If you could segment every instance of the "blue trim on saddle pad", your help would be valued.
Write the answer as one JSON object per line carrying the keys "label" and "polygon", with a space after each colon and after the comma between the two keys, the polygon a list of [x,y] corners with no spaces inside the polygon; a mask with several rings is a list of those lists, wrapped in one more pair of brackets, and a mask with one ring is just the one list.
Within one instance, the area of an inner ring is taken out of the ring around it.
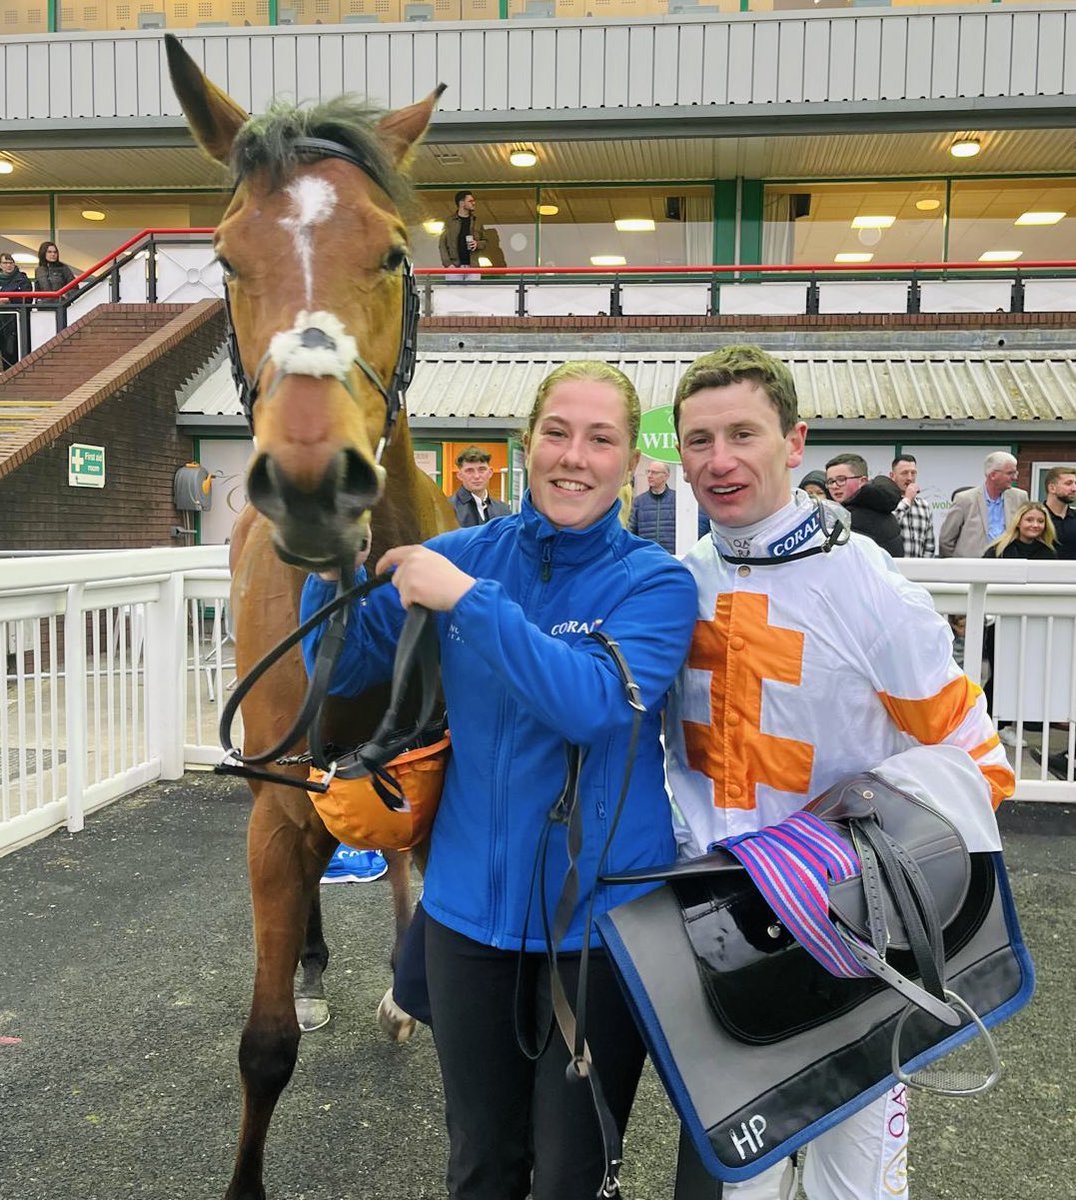
{"label": "blue trim on saddle pad", "polygon": [[[886,1093],[898,1081],[892,1074],[751,1161],[747,1167],[732,1167],[721,1161],[714,1152],[707,1131],[699,1120],[643,983],[609,913],[596,918],[596,923],[658,1075],[705,1169],[714,1177],[731,1183],[753,1178]],[[995,875],[1013,953],[1022,975],[1018,992],[986,1014],[978,1014],[984,1025],[990,1028],[1012,1015],[1029,1002],[1034,990],[1034,967],[1022,937],[1001,853],[996,851],[988,856],[996,863]],[[974,1038],[978,1030],[970,1022],[930,1049],[901,1066],[910,1074]]]}

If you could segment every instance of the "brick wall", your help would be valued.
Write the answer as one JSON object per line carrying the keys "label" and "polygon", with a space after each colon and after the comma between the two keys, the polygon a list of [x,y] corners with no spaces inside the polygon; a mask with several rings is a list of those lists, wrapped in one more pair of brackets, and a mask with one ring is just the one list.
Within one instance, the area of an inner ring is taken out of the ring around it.
{"label": "brick wall", "polygon": [[1031,441],[1021,442],[1017,450],[1018,475],[1017,486],[1030,492],[1032,463],[1038,462],[1076,464],[1076,437],[1063,441]]}
{"label": "brick wall", "polygon": [[[51,377],[84,385],[90,367],[98,398],[70,424],[45,439],[26,460],[0,478],[0,547],[10,549],[92,549],[187,544],[171,534],[174,525],[187,525],[192,514],[179,514],[172,504],[174,472],[192,458],[192,439],[176,429],[176,389],[219,345],[223,336],[223,313],[218,307],[192,319],[188,309],[171,323],[153,322],[147,338],[137,315],[122,315],[120,322],[99,324],[96,337],[68,339],[43,354],[55,357]],[[102,489],[68,486],[68,447],[76,442],[105,448],[106,484]],[[146,362],[130,362],[132,332],[137,356],[140,343],[146,347]],[[109,363],[116,363],[116,388],[100,375]],[[25,376],[14,383],[26,389],[31,381]],[[72,354],[75,363],[60,362]]]}

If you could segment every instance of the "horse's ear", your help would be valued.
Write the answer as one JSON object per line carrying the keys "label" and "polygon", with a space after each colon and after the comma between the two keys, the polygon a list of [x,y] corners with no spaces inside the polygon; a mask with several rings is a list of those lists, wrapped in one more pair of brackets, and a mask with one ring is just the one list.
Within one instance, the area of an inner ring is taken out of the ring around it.
{"label": "horse's ear", "polygon": [[424,99],[409,106],[389,113],[379,121],[376,128],[379,136],[391,153],[397,165],[402,163],[425,132],[437,103],[447,86],[442,83]]}
{"label": "horse's ear", "polygon": [[248,118],[248,114],[233,100],[208,79],[174,36],[166,33],[165,44],[172,85],[196,141],[213,158],[222,163],[227,163],[233,141],[238,131]]}

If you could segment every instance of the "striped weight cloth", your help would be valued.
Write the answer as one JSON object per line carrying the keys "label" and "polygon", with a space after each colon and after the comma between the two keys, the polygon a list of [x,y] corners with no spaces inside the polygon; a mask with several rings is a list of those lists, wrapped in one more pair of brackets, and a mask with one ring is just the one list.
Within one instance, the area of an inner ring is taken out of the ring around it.
{"label": "striped weight cloth", "polygon": [[736,856],[785,929],[829,972],[838,977],[864,977],[870,973],[851,953],[829,918],[828,884],[843,882],[859,873],[859,859],[826,823],[809,812],[799,811],[777,824],[715,843]]}

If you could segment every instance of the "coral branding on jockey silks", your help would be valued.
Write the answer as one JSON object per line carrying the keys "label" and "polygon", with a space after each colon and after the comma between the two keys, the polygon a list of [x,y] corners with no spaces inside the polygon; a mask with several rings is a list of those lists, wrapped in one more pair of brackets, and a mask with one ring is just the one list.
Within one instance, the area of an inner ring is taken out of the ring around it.
{"label": "coral branding on jockey silks", "polygon": [[750,1157],[756,1157],[762,1150],[764,1145],[762,1136],[767,1126],[765,1118],[760,1114],[754,1114],[745,1122],[741,1122],[739,1134],[732,1130],[728,1132],[741,1161],[745,1161]]}
{"label": "coral branding on jockey silks", "polygon": [[798,526],[773,542],[767,548],[768,554],[773,557],[780,558],[787,556],[802,547],[820,528],[820,517],[816,509]]}
{"label": "coral branding on jockey silks", "polygon": [[551,627],[549,632],[551,636],[558,636],[566,634],[577,633],[587,635],[600,626],[602,622],[602,618],[596,618],[589,622],[570,620],[559,623]]}

